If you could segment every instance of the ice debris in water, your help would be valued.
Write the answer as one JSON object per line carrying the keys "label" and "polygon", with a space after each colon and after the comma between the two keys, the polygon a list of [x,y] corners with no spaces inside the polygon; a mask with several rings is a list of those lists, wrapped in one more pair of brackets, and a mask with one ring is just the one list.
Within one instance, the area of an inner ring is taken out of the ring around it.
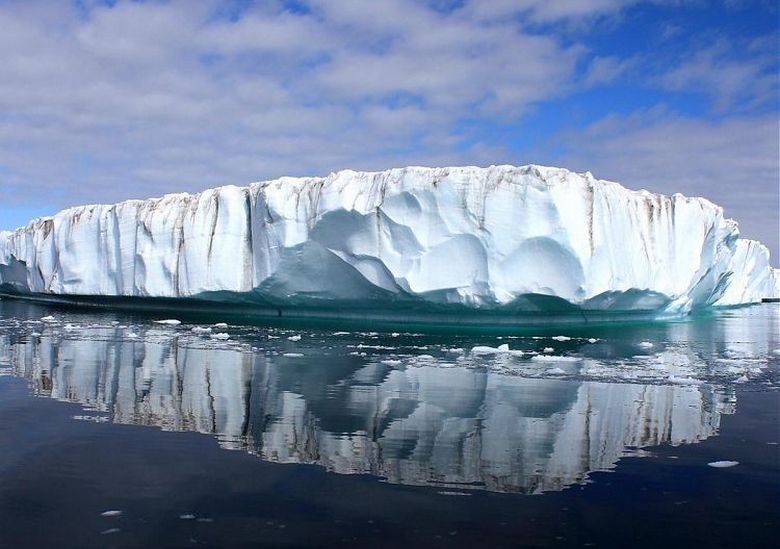
{"label": "ice debris in water", "polygon": [[587,341],[592,344],[593,343],[595,343],[599,340],[596,338],[589,338]]}
{"label": "ice debris in water", "polygon": [[40,319],[41,321],[46,322],[55,322],[56,320],[56,318],[54,316],[50,315],[49,316],[45,316]]}
{"label": "ice debris in water", "polygon": [[210,327],[206,327],[196,326],[192,328],[191,327],[191,332],[197,334],[208,334],[212,332],[212,328]]}
{"label": "ice debris in water", "polygon": [[551,338],[554,340],[561,341],[561,342],[565,341],[569,341],[573,338],[567,336],[559,335],[560,336],[555,336]]}
{"label": "ice debris in water", "polygon": [[301,353],[289,352],[283,354],[284,357],[295,358],[301,357],[305,356]]}
{"label": "ice debris in water", "polygon": [[158,320],[152,321],[157,324],[174,326],[182,324],[181,323],[181,321],[177,319],[161,319],[163,320]]}
{"label": "ice debris in water", "polygon": [[287,339],[290,341],[300,341],[302,337],[303,336],[297,335],[292,335],[294,336],[289,336]]}
{"label": "ice debris in water", "polygon": [[548,354],[550,354],[554,352],[554,349],[551,347],[546,347],[543,349],[543,353]]}
{"label": "ice debris in water", "polygon": [[119,510],[113,509],[111,510],[107,510],[101,513],[101,516],[106,517],[114,517],[122,515],[123,511]]}
{"label": "ice debris in water", "polygon": [[219,329],[226,329],[228,326],[228,324],[223,322],[219,322],[221,323],[217,323],[213,324],[213,327]]}
{"label": "ice debris in water", "polygon": [[227,340],[230,338],[229,334],[222,332],[218,333],[208,335],[211,339],[220,340]]}
{"label": "ice debris in water", "polygon": [[651,342],[647,341],[643,341],[638,344],[638,345],[640,348],[647,349],[654,347],[654,344]]}
{"label": "ice debris in water", "polygon": [[556,367],[553,368],[549,369],[548,368],[547,373],[553,375],[562,375],[566,373],[565,371],[560,368]]}
{"label": "ice debris in water", "polygon": [[739,461],[722,460],[718,461],[709,462],[707,465],[714,468],[727,468],[735,466],[739,464]]}

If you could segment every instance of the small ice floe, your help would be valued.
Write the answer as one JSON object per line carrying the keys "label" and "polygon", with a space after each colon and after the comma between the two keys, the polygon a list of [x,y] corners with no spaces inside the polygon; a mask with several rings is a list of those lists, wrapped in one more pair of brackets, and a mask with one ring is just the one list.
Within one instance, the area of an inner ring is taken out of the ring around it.
{"label": "small ice floe", "polygon": [[780,348],[776,349],[775,348],[772,352],[772,354],[776,355],[780,355]]}
{"label": "small ice floe", "polygon": [[427,361],[435,360],[435,357],[431,356],[433,355],[425,354],[421,354],[416,357],[418,360]]}
{"label": "small ice floe", "polygon": [[303,353],[289,352],[285,353],[284,352],[282,356],[290,358],[297,358],[302,357],[305,355]]}
{"label": "small ice floe", "polygon": [[749,379],[747,376],[743,375],[734,380],[735,383],[744,383],[749,381]]}
{"label": "small ice floe", "polygon": [[678,377],[671,374],[667,379],[670,383],[685,385],[700,385],[704,384],[704,381],[688,377]]}
{"label": "small ice floe", "polygon": [[593,343],[597,343],[595,342],[600,341],[596,338],[589,338],[587,341],[592,344]]}
{"label": "small ice floe", "polygon": [[396,332],[394,332],[390,334],[390,336],[396,338],[394,337],[399,337],[400,335],[400,333]]}
{"label": "small ice floe", "polygon": [[380,363],[385,365],[392,366],[396,366],[401,364],[402,362],[401,360],[389,359],[384,359],[386,360],[381,360]]}
{"label": "small ice floe", "polygon": [[287,339],[290,341],[299,341],[303,338],[302,337],[301,335],[292,335],[294,336],[289,336]]}
{"label": "small ice floe", "polygon": [[181,321],[177,319],[161,319],[163,320],[158,320],[152,321],[157,324],[174,326],[182,324],[181,323]]}
{"label": "small ice floe", "polygon": [[570,356],[554,355],[536,355],[530,358],[534,361],[545,362],[573,362],[581,360],[579,357]]}
{"label": "small ice floe", "polygon": [[483,355],[490,355],[497,354],[500,352],[498,348],[487,346],[474,346],[471,350],[471,354],[476,356]]}
{"label": "small ice floe", "polygon": [[212,332],[212,328],[210,327],[206,327],[196,326],[192,328],[191,327],[191,332],[195,334],[208,334]]}
{"label": "small ice floe", "polygon": [[217,323],[213,324],[213,327],[219,329],[224,329],[228,328],[228,324],[223,322],[219,322],[221,323]]}
{"label": "small ice floe", "polygon": [[641,348],[645,349],[649,349],[654,347],[654,344],[651,342],[647,341],[643,341],[638,344],[638,346]]}
{"label": "small ice floe", "polygon": [[41,337],[42,334],[38,332],[32,332],[31,331],[30,336],[36,338]]}
{"label": "small ice floe", "polygon": [[542,352],[546,354],[550,354],[554,352],[554,349],[551,347],[545,347]]}
{"label": "small ice floe", "polygon": [[350,335],[350,332],[341,331],[337,331],[332,334],[334,336],[341,336]]}
{"label": "small ice floe", "polygon": [[[502,344],[497,347],[483,346],[476,346],[471,349],[471,354],[475,356],[486,355],[505,354],[521,356],[525,353],[520,350],[511,350],[508,344]],[[462,349],[457,349],[453,352],[462,352]]]}
{"label": "small ice floe", "polygon": [[227,340],[230,338],[229,334],[222,332],[218,333],[214,333],[210,334],[209,335],[210,338],[216,340]]}
{"label": "small ice floe", "polygon": [[133,339],[139,337],[137,333],[133,332],[130,332],[126,334],[126,337]]}
{"label": "small ice floe", "polygon": [[714,468],[728,468],[733,467],[739,464],[739,461],[723,460],[719,461],[709,462],[707,465]]}
{"label": "small ice floe", "polygon": [[119,516],[123,514],[122,510],[111,509],[113,510],[107,510],[101,513],[101,516],[106,517],[115,517]]}
{"label": "small ice floe", "polygon": [[546,373],[552,375],[563,375],[567,373],[562,369],[557,367],[546,370]]}
{"label": "small ice floe", "polygon": [[54,316],[50,315],[49,316],[45,316],[40,319],[43,322],[56,322],[56,318]]}
{"label": "small ice floe", "polygon": [[183,514],[179,515],[179,519],[184,520],[194,520],[196,515],[187,513],[185,514]]}
{"label": "small ice floe", "polygon": [[553,340],[564,342],[562,341],[569,341],[573,338],[567,336],[559,335],[560,336],[555,336],[550,339],[554,339]]}
{"label": "small ice floe", "polygon": [[67,331],[72,331],[78,329],[78,326],[70,323],[68,323],[62,328]]}
{"label": "small ice floe", "polygon": [[101,535],[108,535],[121,532],[122,531],[118,528],[110,528],[100,532]]}
{"label": "small ice floe", "polygon": [[109,323],[113,326],[115,326],[119,325],[119,321],[114,320]]}

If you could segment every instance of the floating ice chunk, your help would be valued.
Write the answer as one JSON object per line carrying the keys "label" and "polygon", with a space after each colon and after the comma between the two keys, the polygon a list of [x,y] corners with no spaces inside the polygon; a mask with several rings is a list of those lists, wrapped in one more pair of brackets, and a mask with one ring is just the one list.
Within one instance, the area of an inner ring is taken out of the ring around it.
{"label": "floating ice chunk", "polygon": [[341,331],[337,331],[332,334],[334,336],[341,336],[350,335],[350,332]]}
{"label": "floating ice chunk", "polygon": [[435,357],[431,356],[433,355],[426,354],[422,354],[415,357],[419,360],[428,361],[435,360]]}
{"label": "floating ice chunk", "polygon": [[304,355],[303,353],[291,352],[287,352],[282,354],[282,356],[290,358],[294,358],[303,357]]}
{"label": "floating ice chunk", "polygon": [[670,383],[685,385],[700,385],[704,384],[704,381],[688,377],[683,378],[671,375],[667,378]]}
{"label": "floating ice chunk", "polygon": [[743,375],[733,380],[737,383],[744,383],[749,381],[749,379],[747,376]]}
{"label": "floating ice chunk", "polygon": [[587,341],[592,344],[593,343],[597,343],[595,342],[600,341],[596,338],[589,338]]}
{"label": "floating ice chunk", "polygon": [[562,375],[566,373],[565,371],[560,368],[557,367],[549,369],[545,372],[551,375]]}
{"label": "floating ice chunk", "polygon": [[227,340],[230,338],[229,334],[223,332],[219,332],[221,333],[209,334],[210,339],[221,340]]}
{"label": "floating ice chunk", "polygon": [[780,348],[776,349],[775,348],[772,352],[772,354],[776,355],[780,355]]}
{"label": "floating ice chunk", "polygon": [[554,340],[561,341],[561,342],[565,341],[569,341],[573,338],[567,336],[559,335],[560,336],[555,336],[551,338]]}
{"label": "floating ice chunk", "polygon": [[130,332],[125,335],[129,338],[137,338],[138,336],[138,334],[134,332]]}
{"label": "floating ice chunk", "polygon": [[503,345],[499,345],[497,349],[501,352],[508,352],[509,350],[509,345],[507,344],[501,344]]}
{"label": "floating ice chunk", "polygon": [[302,338],[302,336],[300,335],[294,335],[287,338],[290,341],[300,341]]}
{"label": "floating ice chunk", "polygon": [[187,513],[188,514],[183,514],[179,515],[179,518],[182,520],[191,520],[195,519],[195,516],[196,515]]}
{"label": "floating ice chunk", "polygon": [[54,316],[50,315],[49,316],[45,316],[40,319],[43,322],[56,322],[56,318]]}
{"label": "floating ice chunk", "polygon": [[471,354],[476,356],[483,355],[490,355],[497,354],[500,352],[498,348],[487,346],[474,346],[471,350]]}
{"label": "floating ice chunk", "polygon": [[643,341],[638,344],[638,346],[641,348],[645,349],[649,349],[654,347],[654,344],[651,342],[647,341]]}
{"label": "floating ice chunk", "polygon": [[207,334],[212,332],[212,328],[210,327],[206,327],[196,326],[190,329],[192,330],[190,331],[196,334]]}
{"label": "floating ice chunk", "polygon": [[217,323],[213,324],[213,327],[219,329],[224,329],[228,328],[228,324],[223,322],[219,322],[221,323]]}
{"label": "floating ice chunk", "polygon": [[550,354],[554,352],[554,349],[551,347],[545,347],[542,352],[546,354]]}
{"label": "floating ice chunk", "polygon": [[108,535],[120,532],[122,531],[118,528],[110,528],[100,532],[101,535]]}
{"label": "floating ice chunk", "polygon": [[163,320],[158,320],[152,321],[157,324],[174,326],[182,324],[181,323],[181,321],[177,319],[161,319]]}
{"label": "floating ice chunk", "polygon": [[390,366],[396,366],[401,364],[402,362],[401,360],[391,359],[384,359],[386,360],[381,360],[380,363],[383,364]]}
{"label": "floating ice chunk", "polygon": [[62,328],[65,329],[67,331],[72,331],[78,329],[78,326],[73,324],[68,323]]}
{"label": "floating ice chunk", "polygon": [[555,355],[557,356],[545,355],[535,355],[530,359],[535,361],[556,362],[573,362],[581,360],[579,357],[567,356]]}
{"label": "floating ice chunk", "polygon": [[36,338],[41,336],[42,334],[38,332],[31,332],[30,335],[31,337],[35,337]]}
{"label": "floating ice chunk", "polygon": [[123,514],[122,510],[111,509],[113,510],[107,510],[101,513],[101,516],[106,517],[114,517],[119,516]]}
{"label": "floating ice chunk", "polygon": [[740,463],[737,461],[724,460],[720,461],[709,462],[707,465],[711,467],[718,468],[727,468],[734,467]]}

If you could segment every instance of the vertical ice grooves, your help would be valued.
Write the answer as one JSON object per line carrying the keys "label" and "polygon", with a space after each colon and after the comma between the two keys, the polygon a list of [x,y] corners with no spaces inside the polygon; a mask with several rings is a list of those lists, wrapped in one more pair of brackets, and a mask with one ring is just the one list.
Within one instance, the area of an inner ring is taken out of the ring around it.
{"label": "vertical ice grooves", "polygon": [[[374,173],[343,171],[324,178],[283,179],[239,187],[228,186],[194,195],[182,194],[115,205],[72,208],[0,236],[0,282],[28,291],[61,294],[184,297],[212,291],[246,292],[255,288],[285,288],[285,294],[265,296],[279,304],[314,294],[320,300],[351,298],[353,302],[377,298],[377,290],[415,294],[421,301],[490,309],[514,303],[531,293],[542,293],[594,308],[613,306],[602,296],[636,291],[667,298],[653,302],[667,312],[683,312],[713,303],[728,305],[751,302],[778,295],[778,282],[763,245],[739,239],[736,223],[723,218],[722,210],[706,200],[630,191],[614,183],[558,168],[495,166],[434,169],[413,167]],[[324,231],[333,236],[320,256],[312,236]],[[11,279],[11,272],[26,272],[26,280]],[[316,265],[301,265],[303,258],[319,258]]]}

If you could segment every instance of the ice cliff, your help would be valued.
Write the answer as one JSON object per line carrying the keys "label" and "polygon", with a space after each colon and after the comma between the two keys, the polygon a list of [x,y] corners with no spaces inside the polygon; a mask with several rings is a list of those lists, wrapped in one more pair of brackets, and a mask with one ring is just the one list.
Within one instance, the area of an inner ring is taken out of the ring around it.
{"label": "ice cliff", "polygon": [[373,173],[344,171],[321,178],[283,178],[242,187],[227,186],[194,194],[174,194],[154,199],[70,208],[50,217],[36,219],[16,231],[0,233],[0,286],[4,291],[54,296],[189,297],[222,300],[241,299],[255,302],[259,308],[302,310],[349,309],[484,312],[512,312],[570,308],[581,311],[652,311],[659,314],[677,314],[712,305],[735,305],[780,295],[780,276],[770,267],[768,250],[758,242],[740,239],[736,222],[724,218],[721,208],[704,199],[628,190],[616,183],[561,169],[531,165],[522,167],[405,168]]}

